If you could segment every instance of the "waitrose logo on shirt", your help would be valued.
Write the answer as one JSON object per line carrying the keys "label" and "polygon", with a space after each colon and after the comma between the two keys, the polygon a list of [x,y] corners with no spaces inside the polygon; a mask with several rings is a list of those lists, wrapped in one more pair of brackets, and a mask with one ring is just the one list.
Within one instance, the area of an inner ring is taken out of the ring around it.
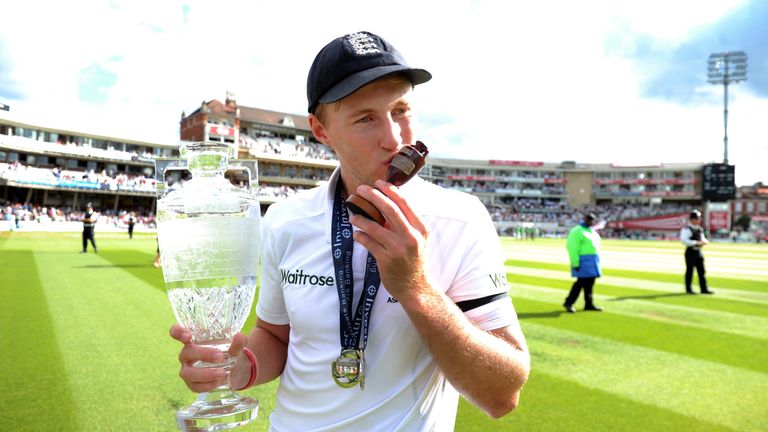
{"label": "waitrose logo on shirt", "polygon": [[304,273],[303,269],[298,269],[294,271],[282,269],[280,269],[282,283],[285,284],[306,285],[327,286],[335,286],[335,282],[333,276],[314,275],[312,274]]}

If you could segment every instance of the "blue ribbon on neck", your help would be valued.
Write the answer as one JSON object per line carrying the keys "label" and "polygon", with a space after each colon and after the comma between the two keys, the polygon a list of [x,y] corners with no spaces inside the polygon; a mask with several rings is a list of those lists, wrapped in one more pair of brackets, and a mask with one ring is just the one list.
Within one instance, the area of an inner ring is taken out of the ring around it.
{"label": "blue ribbon on neck", "polygon": [[380,286],[380,276],[375,258],[369,251],[367,258],[363,289],[354,316],[352,314],[353,278],[352,260],[354,241],[352,236],[353,228],[349,221],[349,213],[344,199],[342,195],[342,181],[340,177],[335,188],[332,218],[332,253],[334,265],[336,283],[340,305],[340,340],[342,350],[354,349],[365,350],[374,301]]}

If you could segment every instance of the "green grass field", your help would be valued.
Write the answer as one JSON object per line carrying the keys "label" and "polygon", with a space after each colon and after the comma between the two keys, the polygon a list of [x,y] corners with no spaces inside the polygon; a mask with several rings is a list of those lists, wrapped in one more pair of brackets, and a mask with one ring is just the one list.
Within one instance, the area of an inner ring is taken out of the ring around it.
{"label": "green grass field", "polygon": [[[605,273],[595,286],[596,301],[606,312],[565,314],[561,305],[570,285],[563,240],[515,241],[504,239],[511,293],[532,353],[533,368],[517,412],[493,422],[463,399],[460,404],[456,431],[522,430],[541,431],[585,430],[768,431],[768,246],[715,244],[706,247],[706,263],[713,296],[682,296],[682,249],[674,242],[604,241],[603,262]],[[174,318],[163,287],[161,271],[152,266],[155,249],[154,236],[139,236],[130,241],[125,234],[96,233],[100,254],[80,254],[80,233],[0,233],[0,389],[0,431],[174,431],[174,411],[195,398],[178,377],[178,345],[166,335]],[[265,431],[276,388],[275,383],[246,392],[262,402],[258,421],[239,430]],[[252,315],[245,328],[252,326]]]}

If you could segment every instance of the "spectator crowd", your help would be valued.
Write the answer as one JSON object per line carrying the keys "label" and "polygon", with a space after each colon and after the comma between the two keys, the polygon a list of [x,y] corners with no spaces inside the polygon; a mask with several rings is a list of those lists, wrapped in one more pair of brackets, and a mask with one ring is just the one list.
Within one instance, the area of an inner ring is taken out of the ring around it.
{"label": "spectator crowd", "polygon": [[245,134],[241,134],[239,140],[239,146],[248,148],[251,154],[274,154],[294,158],[301,158],[327,160],[337,160],[336,154],[324,145],[312,142],[307,143],[280,137],[265,137],[253,138]]}
{"label": "spectator crowd", "polygon": [[[61,222],[80,222],[83,218],[84,211],[67,206],[45,206],[33,204],[7,201],[0,199],[0,221],[5,221],[9,230],[23,229],[25,225],[32,223],[39,225]],[[132,212],[125,210],[104,210],[99,212],[98,224],[105,226],[112,226],[122,229],[127,227],[129,217],[133,216],[137,226],[149,229],[157,227],[154,213],[144,211]]]}
{"label": "spectator crowd", "polygon": [[46,168],[23,165],[17,161],[10,163],[0,162],[0,177],[15,182],[72,188],[99,189],[115,191],[122,190],[154,193],[156,189],[156,182],[154,178],[123,173],[107,173],[105,169],[98,173],[93,170],[82,171],[64,170],[60,167]]}

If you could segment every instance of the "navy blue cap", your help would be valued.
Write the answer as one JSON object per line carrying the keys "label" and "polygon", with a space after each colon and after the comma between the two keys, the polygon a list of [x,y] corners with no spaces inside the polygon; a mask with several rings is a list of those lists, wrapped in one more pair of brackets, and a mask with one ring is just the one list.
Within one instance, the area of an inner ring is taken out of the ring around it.
{"label": "navy blue cap", "polygon": [[430,80],[432,75],[424,69],[414,69],[409,66],[402,55],[393,46],[377,35],[367,32],[357,32],[334,39],[318,53],[309,71],[307,83],[308,112],[312,113],[318,104],[334,102],[346,97],[365,85],[389,74],[402,73],[415,85],[421,84]]}
{"label": "navy blue cap", "polygon": [[700,219],[701,217],[701,212],[697,209],[693,209],[690,214],[689,217],[691,219]]}

